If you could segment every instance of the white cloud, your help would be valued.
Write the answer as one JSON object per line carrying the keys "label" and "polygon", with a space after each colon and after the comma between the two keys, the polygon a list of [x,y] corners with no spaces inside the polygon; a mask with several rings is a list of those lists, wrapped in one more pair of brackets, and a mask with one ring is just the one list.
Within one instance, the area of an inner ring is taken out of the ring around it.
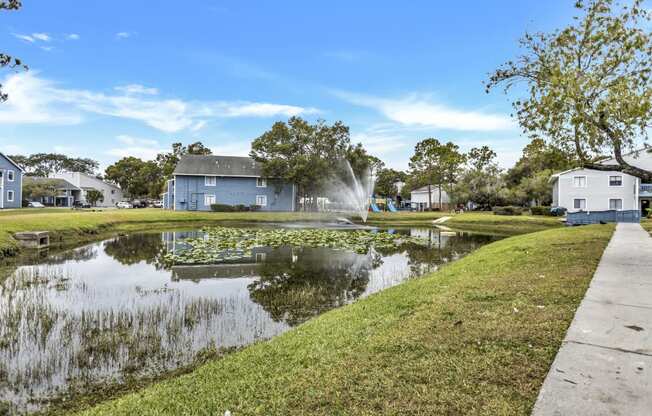
{"label": "white cloud", "polygon": [[43,50],[48,52],[53,50],[54,48],[50,46],[41,46],[40,48]]}
{"label": "white cloud", "polygon": [[120,158],[127,157],[136,157],[145,160],[154,160],[158,154],[165,151],[156,140],[136,137],[128,135],[119,135],[116,138],[120,146],[108,150],[106,154]]}
{"label": "white cloud", "polygon": [[128,38],[132,36],[132,33],[122,31],[124,32],[119,32],[115,34],[116,38],[120,39],[124,39]]}
{"label": "white cloud", "polygon": [[66,39],[69,40],[78,40],[80,39],[80,35],[75,33],[71,33],[67,35],[66,34]]}
{"label": "white cloud", "polygon": [[133,94],[154,95],[158,94],[158,88],[151,88],[138,84],[129,84],[122,86],[118,86],[113,89],[120,91],[127,94]]}
{"label": "white cloud", "polygon": [[212,147],[211,150],[213,154],[225,156],[248,156],[251,149],[249,141],[245,140],[246,141],[225,143]]}
{"label": "white cloud", "polygon": [[46,33],[33,33],[32,36],[34,39],[46,42],[49,42],[52,38]]}
{"label": "white cloud", "polygon": [[207,123],[207,121],[205,120],[201,120],[194,124],[191,128],[190,128],[192,132],[197,132],[203,128]]}
{"label": "white cloud", "polygon": [[415,94],[399,99],[388,99],[365,95],[339,91],[334,91],[333,94],[350,103],[357,105],[374,109],[378,111],[390,120],[407,126],[421,126],[433,128],[463,131],[486,131],[509,130],[514,128],[513,122],[508,116],[497,114],[491,114],[478,111],[469,111],[452,108],[445,105],[432,102],[428,97]]}
{"label": "white cloud", "polygon": [[[3,154],[8,155],[24,154],[26,153],[26,149],[22,146],[17,145],[13,144],[0,144],[0,150]],[[5,141],[10,141],[8,140],[2,139],[0,141],[4,142]]]}
{"label": "white cloud", "polygon": [[[86,90],[64,89],[47,80],[40,78],[36,72],[31,72],[8,75],[2,83],[10,99],[0,107],[0,124],[42,123],[63,124],[76,124],[81,122],[85,113],[92,113],[140,121],[151,127],[171,134],[186,129],[197,130],[203,126],[207,120],[219,118],[290,116],[315,113],[316,109],[280,104],[239,101],[188,101],[174,98],[170,99],[160,98],[151,95],[130,93],[122,90],[117,94],[108,94]],[[144,89],[151,93],[153,89]]]}
{"label": "white cloud", "polygon": [[354,134],[350,137],[353,143],[362,143],[366,150],[371,154],[379,157],[381,156],[390,155],[396,151],[407,147],[409,145],[405,141],[404,137],[397,135],[391,135],[377,134],[366,132]]}
{"label": "white cloud", "polygon": [[35,41],[35,40],[32,36],[28,35],[18,34],[13,34],[13,36],[19,39],[26,41],[30,43],[34,43]]}

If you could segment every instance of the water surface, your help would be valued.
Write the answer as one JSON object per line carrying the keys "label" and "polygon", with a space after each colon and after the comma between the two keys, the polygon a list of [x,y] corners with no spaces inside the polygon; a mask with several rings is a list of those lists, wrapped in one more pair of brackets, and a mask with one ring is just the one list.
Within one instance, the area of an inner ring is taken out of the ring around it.
{"label": "water surface", "polygon": [[22,412],[42,409],[48,399],[74,389],[100,383],[121,383],[128,377],[151,377],[192,364],[205,353],[227,348],[238,347],[275,336],[321,313],[397,284],[407,279],[418,277],[497,239],[491,236],[437,231],[433,229],[410,228],[389,231],[427,239],[427,244],[404,244],[399,247],[360,254],[329,249],[303,247],[255,248],[249,257],[219,264],[195,266],[165,266],[161,257],[168,251],[183,249],[183,239],[202,235],[199,231],[142,233],[119,237],[52,254],[40,256],[19,266],[0,279],[0,415],[4,407]]}

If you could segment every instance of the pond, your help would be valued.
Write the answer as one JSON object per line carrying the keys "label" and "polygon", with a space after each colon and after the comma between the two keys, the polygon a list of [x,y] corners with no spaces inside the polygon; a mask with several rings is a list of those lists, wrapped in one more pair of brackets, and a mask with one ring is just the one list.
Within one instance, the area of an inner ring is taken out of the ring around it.
{"label": "pond", "polygon": [[[206,264],[175,264],[169,259],[189,248],[187,243],[209,238],[203,230],[141,233],[118,237],[72,249],[38,256],[19,265],[0,277],[0,415],[3,409],[21,413],[42,410],[50,400],[71,390],[87,389],[93,385],[122,383],[131,378],[153,378],[177,369],[191,367],[204,357],[273,337],[326,311],[432,271],[498,238],[493,236],[440,231],[426,228],[383,230],[403,238],[392,244],[355,250],[282,244],[252,248],[240,254]],[[338,231],[346,240],[348,231]]]}

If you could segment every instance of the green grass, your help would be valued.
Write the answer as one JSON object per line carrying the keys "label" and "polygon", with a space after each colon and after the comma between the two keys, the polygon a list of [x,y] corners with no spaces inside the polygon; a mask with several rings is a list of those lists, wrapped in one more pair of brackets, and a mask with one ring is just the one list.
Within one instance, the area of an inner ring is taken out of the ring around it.
{"label": "green grass", "polygon": [[[234,213],[168,211],[157,209],[105,210],[74,211],[66,209],[24,209],[0,211],[0,258],[15,255],[20,250],[11,234],[21,231],[50,231],[52,242],[77,242],[96,238],[110,232],[137,231],[156,228],[211,225],[226,221],[239,222],[259,222],[308,221],[332,218],[333,215],[313,213],[272,213],[256,212]],[[447,214],[453,217],[445,225],[449,227],[511,235],[534,231],[559,226],[559,222],[555,218],[545,217],[519,216],[511,217],[496,216],[489,213],[466,213],[461,215]],[[399,226],[432,225],[432,220],[440,217],[446,214],[434,213],[378,213],[370,215],[369,224]]]}
{"label": "green grass", "polygon": [[163,381],[140,391],[86,410],[83,415],[221,415],[228,409],[235,415],[345,415],[400,414],[428,415],[443,414],[510,415],[529,414],[545,376],[614,228],[614,226],[592,226],[555,229],[509,238],[489,245],[427,277],[409,281],[348,306],[327,313],[267,342],[261,342],[203,366],[189,374]]}
{"label": "green grass", "polygon": [[371,213],[368,220],[369,224],[385,225],[421,225],[426,224],[431,225],[433,220],[446,216],[452,217],[442,225],[453,228],[477,231],[483,231],[507,235],[514,235],[543,230],[561,226],[560,218],[553,217],[524,215],[518,216],[504,216],[494,215],[490,212],[468,212],[461,214],[455,214],[443,212],[400,212],[396,213]]}
{"label": "green grass", "polygon": [[642,220],[641,224],[645,230],[649,231],[652,235],[652,219],[645,219],[643,220]]}

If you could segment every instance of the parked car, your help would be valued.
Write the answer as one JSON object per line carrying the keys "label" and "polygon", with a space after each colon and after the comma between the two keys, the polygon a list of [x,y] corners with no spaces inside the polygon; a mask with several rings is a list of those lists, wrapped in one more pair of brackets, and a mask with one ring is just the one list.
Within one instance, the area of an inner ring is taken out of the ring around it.
{"label": "parked car", "polygon": [[132,208],[146,208],[147,206],[147,202],[144,200],[135,200],[131,201]]}
{"label": "parked car", "polygon": [[74,209],[87,209],[92,207],[90,203],[86,202],[78,201],[74,201],[72,207]]}
{"label": "parked car", "polygon": [[151,203],[151,207],[156,208],[162,208],[163,206],[163,205],[162,201],[154,201]]}
{"label": "parked car", "polygon": [[32,201],[28,203],[27,207],[32,208],[45,208],[45,207],[42,203],[34,201]]}
{"label": "parked car", "polygon": [[551,215],[556,216],[564,216],[566,213],[567,209],[563,207],[554,207],[550,209],[550,211]]}
{"label": "parked car", "polygon": [[133,205],[129,202],[125,201],[121,201],[116,204],[116,207],[119,209],[129,209],[133,208]]}

